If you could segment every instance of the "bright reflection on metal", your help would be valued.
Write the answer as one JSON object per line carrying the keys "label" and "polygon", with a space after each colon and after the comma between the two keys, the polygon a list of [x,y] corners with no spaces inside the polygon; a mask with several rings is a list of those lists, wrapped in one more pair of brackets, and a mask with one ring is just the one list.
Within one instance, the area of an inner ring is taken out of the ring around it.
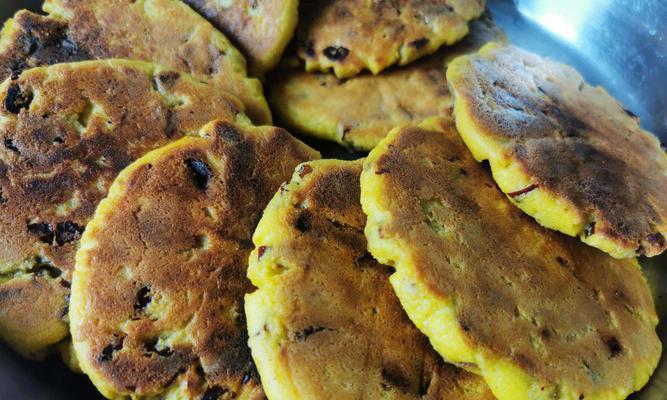
{"label": "bright reflection on metal", "polygon": [[570,0],[548,1],[537,1],[515,0],[519,12],[527,18],[533,21],[553,34],[566,41],[572,43],[576,43],[578,38],[589,19],[596,10],[602,9],[612,0]]}

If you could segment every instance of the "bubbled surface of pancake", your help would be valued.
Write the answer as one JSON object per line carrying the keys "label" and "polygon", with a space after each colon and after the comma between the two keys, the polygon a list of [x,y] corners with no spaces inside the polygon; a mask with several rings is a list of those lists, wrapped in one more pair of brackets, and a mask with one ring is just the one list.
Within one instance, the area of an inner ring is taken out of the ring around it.
{"label": "bubbled surface of pancake", "polygon": [[246,297],[246,308],[252,353],[267,394],[270,399],[493,399],[488,388],[480,377],[443,363],[426,339],[408,319],[393,291],[388,279],[392,269],[377,263],[367,252],[363,230],[366,219],[359,202],[359,179],[362,167],[361,161],[322,160],[299,165],[289,183],[282,186],[265,211],[253,238],[256,248],[251,255],[248,276],[259,289]]}
{"label": "bubbled surface of pancake", "polygon": [[453,62],[448,72],[448,81],[456,97],[455,110],[459,131],[477,160],[488,159],[499,186],[517,205],[543,225],[580,238],[585,242],[619,258],[657,255],[666,249],[667,228],[667,157],[657,138],[641,129],[637,117],[623,107],[602,88],[587,85],[579,73],[570,67],[544,59],[515,47],[494,45],[482,49],[478,54],[461,58]]}
{"label": "bubbled surface of pancake", "polygon": [[228,39],[207,21],[179,0],[92,0],[88,1],[68,0],[47,0],[43,9],[50,15],[42,16],[26,11],[21,11],[5,24],[0,40],[0,80],[27,68],[81,60],[118,58],[142,60],[153,62],[194,75],[199,79],[206,80],[239,97],[245,105],[247,113],[256,124],[271,123],[271,116],[259,81],[248,77],[244,58]]}
{"label": "bubbled surface of pancake", "polygon": [[298,21],[298,0],[224,0],[183,0],[209,20],[242,50],[248,59],[251,70],[256,74],[260,76],[272,69],[277,63],[292,37]]}
{"label": "bubbled surface of pancake", "polygon": [[356,149],[371,150],[393,128],[400,125],[416,124],[431,116],[451,114],[451,98],[444,74],[446,63],[456,56],[474,51],[490,40],[503,41],[504,35],[489,18],[471,22],[470,34],[461,42],[450,48],[443,48],[436,53],[406,66],[385,71],[378,75],[364,74],[345,80],[337,79],[333,74],[304,72],[301,66],[286,68],[273,75],[270,80],[270,103],[280,120],[296,131],[311,136],[333,141]]}
{"label": "bubbled surface of pancake", "polygon": [[74,64],[64,64],[28,70],[0,85],[0,322],[0,337],[23,355],[34,358],[41,357],[46,349],[67,335],[69,285],[79,238],[100,200],[105,197],[109,186],[115,177],[124,167],[147,151],[174,140],[187,133],[195,133],[206,123],[216,118],[244,121],[241,102],[211,85],[203,84],[189,76],[143,62],[117,61],[91,61]]}
{"label": "bubbled surface of pancake", "polygon": [[248,255],[252,249],[251,235],[262,211],[281,182],[287,180],[298,163],[318,157],[317,153],[279,128],[243,128],[223,122],[213,122],[201,130],[201,137],[189,137],[149,153],[125,169],[114,182],[106,199],[101,202],[83,237],[74,274],[71,305],[72,336],[81,367],[106,397],[161,398],[211,399],[215,398],[258,399],[264,397],[250,356],[242,298],[252,287],[246,276]]}
{"label": "bubbled surface of pancake", "polygon": [[366,68],[375,74],[394,64],[404,65],[433,52],[443,45],[452,45],[468,33],[468,21],[481,16],[485,6],[485,0],[408,0],[399,2],[387,0],[329,0],[303,1],[301,8],[301,22],[297,31],[299,47],[298,54],[306,63],[308,72],[332,70],[338,78],[350,78]]}
{"label": "bubbled surface of pancake", "polygon": [[495,185],[489,173],[472,158],[450,120],[429,120],[419,127],[394,130],[368,157],[361,177],[361,202],[368,219],[366,230],[370,252],[381,262],[395,265],[396,272],[391,278],[392,285],[411,319],[429,338],[438,352],[447,360],[474,366],[485,379],[499,400],[543,399],[622,399],[645,384],[657,364],[661,351],[661,345],[655,331],[657,318],[649,289],[636,261],[615,259],[574,239],[541,227],[510,203]]}

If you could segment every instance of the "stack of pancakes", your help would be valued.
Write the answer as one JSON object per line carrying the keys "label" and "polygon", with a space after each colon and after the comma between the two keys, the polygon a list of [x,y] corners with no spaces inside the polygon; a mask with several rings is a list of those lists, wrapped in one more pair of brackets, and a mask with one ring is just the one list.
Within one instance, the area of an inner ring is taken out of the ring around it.
{"label": "stack of pancakes", "polygon": [[[22,10],[5,24],[0,36],[0,265],[0,339],[25,357],[38,360],[59,349],[70,369],[85,373],[104,396],[111,399],[459,399],[464,400],[623,399],[644,386],[657,366],[663,348],[655,330],[658,321],[651,292],[636,258],[657,256],[667,248],[667,157],[657,138],[640,128],[639,120],[600,87],[589,86],[575,70],[510,45],[484,10],[484,0],[303,0],[45,0],[42,15]],[[355,160],[322,159],[319,152],[273,124],[271,110],[280,124],[331,154],[334,141],[353,151],[340,153]]]}

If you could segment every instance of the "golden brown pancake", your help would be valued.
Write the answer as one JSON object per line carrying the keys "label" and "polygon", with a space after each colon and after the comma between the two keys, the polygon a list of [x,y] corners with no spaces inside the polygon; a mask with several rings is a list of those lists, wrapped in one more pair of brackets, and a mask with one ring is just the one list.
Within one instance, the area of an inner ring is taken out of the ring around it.
{"label": "golden brown pancake", "polygon": [[82,369],[107,398],[152,398],[205,399],[262,399],[263,393],[250,354],[242,298],[252,287],[246,276],[248,257],[252,248],[251,236],[264,208],[277,188],[288,178],[297,164],[318,157],[318,153],[277,127],[242,127],[218,120],[204,127],[198,137],[188,137],[149,153],[126,168],[114,182],[106,199],[101,202],[85,232],[76,259],[71,304],[71,319],[74,347]]}
{"label": "golden brown pancake", "polygon": [[366,68],[375,74],[394,64],[404,65],[433,52],[444,45],[451,45],[464,37],[468,32],[468,21],[478,17],[484,12],[485,0],[405,0],[400,2],[368,0],[321,0],[317,1],[304,1],[301,7],[300,25],[297,31],[299,56],[306,61],[306,69],[310,72],[332,70],[338,78],[350,78]]}
{"label": "golden brown pancake", "polygon": [[655,331],[657,319],[650,290],[635,260],[618,260],[577,240],[542,227],[511,204],[496,186],[491,176],[470,154],[450,120],[433,119],[419,126],[394,130],[367,158],[361,178],[361,202],[368,219],[365,231],[370,251],[379,261],[397,268],[390,281],[407,313],[446,361],[462,364],[481,374],[498,400],[549,399],[623,399],[644,385],[655,368],[661,353],[661,344]]}
{"label": "golden brown pancake", "polygon": [[40,359],[50,346],[63,339],[68,333],[68,298],[75,253],[79,238],[100,200],[105,197],[110,183],[123,168],[146,152],[189,133],[195,133],[206,123],[216,118],[249,122],[242,112],[242,103],[213,85],[202,83],[190,76],[144,62],[128,61],[90,61],[30,69],[0,85],[0,311],[0,337],[24,356]]}
{"label": "golden brown pancake", "polygon": [[26,11],[19,11],[14,18],[6,23],[0,38],[0,81],[27,68],[81,60],[119,58],[143,60],[156,63],[194,75],[199,79],[208,81],[239,97],[246,106],[247,113],[256,124],[267,124],[271,122],[271,116],[259,81],[248,77],[244,58],[228,39],[203,18],[179,0],[47,0],[42,8],[50,15],[42,16]]}
{"label": "golden brown pancake", "polygon": [[251,69],[257,76],[262,76],[275,67],[292,37],[298,21],[298,0],[183,0],[189,5],[210,21],[237,45],[244,53],[248,59]]}
{"label": "golden brown pancake", "polygon": [[266,209],[253,238],[256,247],[250,257],[249,277],[259,289],[245,298],[252,353],[269,399],[444,399],[471,400],[494,399],[485,383],[480,377],[443,362],[425,338],[409,320],[390,286],[388,279],[392,269],[377,263],[368,253],[363,230],[366,220],[359,201],[359,179],[362,168],[362,161],[323,160],[300,164],[288,185],[283,185]]}
{"label": "golden brown pancake", "polygon": [[639,255],[654,256],[664,251],[667,246],[667,157],[657,138],[640,128],[638,119],[602,88],[589,86],[573,68],[547,60],[512,46],[491,45],[482,49],[478,54],[463,57],[452,62],[447,74],[449,84],[456,97],[455,114],[458,128],[464,140],[477,160],[489,160],[494,176],[500,187],[516,205],[544,226],[573,236],[618,258],[631,258]]}
{"label": "golden brown pancake", "polygon": [[333,74],[304,72],[301,65],[284,68],[269,78],[270,102],[279,119],[296,132],[327,140],[335,141],[346,146],[362,150],[371,150],[393,128],[400,125],[416,124],[428,117],[451,114],[451,98],[444,74],[446,63],[456,56],[474,51],[490,40],[504,40],[504,35],[488,17],[471,23],[470,34],[455,46],[441,49],[434,54],[406,66],[387,70],[378,75],[364,74],[345,80],[338,79]]}

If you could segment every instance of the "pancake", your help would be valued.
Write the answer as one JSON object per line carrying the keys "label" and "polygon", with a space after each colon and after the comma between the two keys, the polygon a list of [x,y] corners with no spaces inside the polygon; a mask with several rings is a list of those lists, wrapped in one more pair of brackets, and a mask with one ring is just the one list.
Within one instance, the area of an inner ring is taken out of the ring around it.
{"label": "pancake", "polygon": [[202,129],[200,137],[188,137],[149,153],[126,168],[113,183],[108,197],[101,202],[83,236],[76,260],[71,300],[71,328],[75,351],[81,367],[100,391],[108,398],[249,399],[264,399],[247,344],[247,332],[242,298],[252,287],[246,277],[247,261],[252,248],[252,232],[264,208],[282,182],[287,180],[297,163],[319,157],[317,153],[278,127],[240,127],[224,122],[213,122]]}
{"label": "pancake", "polygon": [[391,268],[378,264],[367,252],[364,234],[365,218],[359,202],[359,179],[362,161],[321,160],[299,165],[289,183],[282,186],[265,211],[253,238],[256,247],[250,257],[249,277],[259,289],[245,298],[252,353],[269,399],[442,399],[473,400],[494,399],[484,381],[476,375],[444,363],[406,316],[389,283]]}
{"label": "pancake", "polygon": [[643,386],[655,368],[661,353],[661,344],[655,330],[657,318],[650,291],[636,260],[618,260],[575,239],[541,227],[510,203],[495,185],[489,173],[472,158],[450,120],[428,120],[418,127],[394,130],[367,158],[361,178],[361,202],[368,219],[365,231],[370,252],[381,262],[397,268],[390,280],[406,312],[445,360],[463,365],[481,374],[498,400],[551,399],[622,399]]}
{"label": "pancake", "polygon": [[628,258],[640,255],[655,256],[667,248],[667,157],[657,138],[640,128],[638,118],[601,88],[587,85],[580,74],[570,67],[550,61],[512,46],[489,45],[475,55],[461,58],[452,63],[447,75],[450,86],[456,96],[455,113],[458,128],[464,140],[477,160],[489,160],[496,181],[512,202],[544,226],[579,238],[584,242],[602,250],[617,258]]}
{"label": "pancake", "polygon": [[378,75],[363,74],[347,80],[341,80],[330,74],[304,72],[301,65],[279,71],[269,79],[270,102],[276,115],[293,130],[306,135],[337,142],[345,146],[363,150],[371,150],[393,128],[400,125],[416,124],[431,116],[451,114],[451,99],[444,73],[446,63],[456,56],[477,50],[488,41],[504,39],[504,35],[489,18],[472,21],[470,34],[461,42],[450,48],[444,48],[433,54],[406,66],[385,71]]}
{"label": "pancake", "polygon": [[262,76],[276,66],[293,35],[298,21],[298,0],[257,0],[253,1],[241,0],[222,1],[218,0],[183,0],[189,5],[210,21],[241,49],[248,59],[250,68],[257,76]]}
{"label": "pancake", "polygon": [[239,100],[214,86],[202,83],[190,76],[148,63],[131,61],[90,61],[30,69],[0,85],[0,266],[0,338],[27,358],[41,358],[50,347],[68,335],[68,305],[71,277],[78,240],[99,201],[104,198],[113,179],[125,166],[148,151],[190,133],[196,133],[206,122],[220,118],[248,123]]}
{"label": "pancake", "polygon": [[302,2],[300,22],[297,32],[299,57],[305,60],[307,72],[332,70],[338,78],[350,78],[366,68],[375,74],[394,64],[405,65],[421,57],[434,52],[443,45],[450,45],[462,39],[468,32],[468,21],[478,17],[484,12],[484,0],[409,0],[400,2],[365,0],[334,0],[326,1]]}
{"label": "pancake", "polygon": [[247,114],[256,124],[267,124],[271,122],[271,115],[258,80],[247,77],[246,65],[242,54],[230,43],[228,39],[197,13],[178,0],[47,0],[42,8],[50,15],[42,16],[26,11],[19,11],[14,18],[6,23],[0,38],[0,80],[31,67],[82,60],[118,58],[142,60],[153,62],[194,75],[199,79],[208,81],[239,97],[245,105]]}

